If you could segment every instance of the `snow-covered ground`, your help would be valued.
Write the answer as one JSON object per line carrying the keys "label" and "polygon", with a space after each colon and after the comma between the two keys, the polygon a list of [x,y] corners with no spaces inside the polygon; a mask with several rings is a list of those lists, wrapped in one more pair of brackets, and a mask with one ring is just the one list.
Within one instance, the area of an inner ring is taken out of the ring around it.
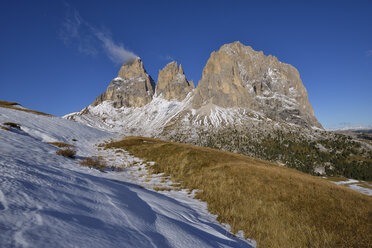
{"label": "snow-covered ground", "polygon": [[[96,127],[105,130],[115,131],[126,134],[131,134],[135,133],[144,136],[149,136],[160,133],[165,125],[175,116],[186,109],[187,109],[192,99],[192,93],[189,93],[187,97],[181,102],[175,100],[169,101],[164,99],[160,96],[158,97],[154,97],[150,104],[140,107],[127,107],[117,108],[113,107],[111,101],[105,101],[95,107],[89,106],[81,111],[69,114],[62,117],[67,119],[72,118],[77,121],[92,127]],[[90,112],[85,113],[86,109]]]}
{"label": "snow-covered ground", "polygon": [[[131,157],[128,153],[101,150],[96,145],[104,140],[119,138],[110,133],[101,131],[81,124],[56,117],[47,117],[4,108],[0,108],[0,127],[6,122],[13,122],[21,125],[21,130],[12,127],[10,131],[0,128],[0,247],[178,247],[254,247],[254,243],[232,235],[216,221],[216,217],[207,212],[206,204],[190,197],[186,191],[165,191],[161,193],[151,190],[154,185],[176,187],[168,180],[159,175],[150,177],[146,172],[145,164],[140,159]],[[83,157],[102,155],[108,163],[117,167],[135,165],[120,172],[108,171],[104,172],[79,166],[77,161]],[[65,142],[74,145],[77,152],[77,160],[56,155],[57,148],[47,143],[56,141]]]}
{"label": "snow-covered ground", "polygon": [[351,189],[358,191],[364,194],[372,196],[372,185],[369,183],[365,181],[358,180],[352,179],[346,179],[346,178],[343,180],[339,180],[335,181],[329,180],[332,182],[336,184],[345,186],[350,188]]}
{"label": "snow-covered ground", "polygon": [[[154,97],[150,103],[141,107],[128,107],[114,108],[112,102],[108,100],[103,102],[96,106],[89,106],[83,110],[65,115],[63,118],[67,119],[71,119],[89,126],[112,132],[118,132],[127,135],[139,135],[149,137],[153,137],[159,135],[165,127],[179,121],[183,123],[184,129],[192,128],[196,126],[201,126],[215,128],[233,125],[240,125],[246,122],[260,122],[263,120],[270,122],[274,122],[262,113],[256,111],[237,108],[223,108],[210,103],[196,110],[191,108],[191,102],[193,98],[193,91],[182,101],[170,100],[163,99],[161,95]],[[178,115],[183,117],[178,119]]]}

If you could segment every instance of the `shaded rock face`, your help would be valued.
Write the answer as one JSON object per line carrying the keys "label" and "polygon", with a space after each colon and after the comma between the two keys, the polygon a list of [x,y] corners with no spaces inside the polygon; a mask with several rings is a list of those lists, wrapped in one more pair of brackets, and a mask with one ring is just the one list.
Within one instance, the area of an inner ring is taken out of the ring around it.
{"label": "shaded rock face", "polygon": [[125,64],[121,67],[117,77],[112,80],[106,91],[98,97],[96,99],[91,105],[96,106],[104,101],[109,100],[113,101],[113,106],[118,108],[123,107],[140,107],[145,105],[152,101],[154,93],[155,84],[153,80],[146,72],[143,66],[142,60],[138,58]]}
{"label": "shaded rock face", "polygon": [[270,55],[266,56],[261,52],[254,51],[251,47],[242,45],[239,41],[234,43],[223,45],[219,51],[212,53],[203,71],[202,77],[196,89],[192,105],[197,109],[209,103],[222,107],[237,107],[256,110],[276,119],[305,126],[313,126],[321,128],[321,124],[317,120],[314,115],[312,107],[309,102],[307,92],[302,82],[298,71],[291,65],[279,62],[277,58]]}
{"label": "shaded rock face", "polygon": [[164,69],[159,71],[158,80],[156,86],[156,95],[160,96],[161,95],[164,99],[169,100],[175,100],[182,101],[187,95],[190,92],[194,89],[194,85],[192,81],[189,82],[186,77],[180,64],[178,68],[177,62],[173,61],[165,66]]}

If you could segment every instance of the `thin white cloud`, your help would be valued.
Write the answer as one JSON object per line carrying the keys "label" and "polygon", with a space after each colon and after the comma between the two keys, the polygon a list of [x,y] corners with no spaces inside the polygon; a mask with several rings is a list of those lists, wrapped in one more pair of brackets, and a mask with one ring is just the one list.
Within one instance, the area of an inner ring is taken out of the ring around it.
{"label": "thin white cloud", "polygon": [[139,57],[132,52],[126,49],[123,44],[114,42],[113,38],[108,33],[94,27],[83,19],[80,15],[78,11],[70,6],[67,6],[66,16],[62,24],[59,34],[59,36],[64,43],[69,46],[76,46],[81,53],[94,56],[100,52],[104,52],[109,59],[115,63],[124,63],[130,60],[132,60]]}
{"label": "thin white cloud", "polygon": [[166,60],[174,61],[174,58],[169,55],[167,55],[166,58]]}
{"label": "thin white cloud", "polygon": [[95,32],[95,36],[102,42],[102,45],[105,51],[107,56],[115,63],[124,63],[131,60],[135,59],[139,56],[136,55],[132,52],[124,48],[125,47],[121,44],[116,44],[111,38],[111,37],[106,35],[102,32],[98,31],[99,32]]}
{"label": "thin white cloud", "polygon": [[62,27],[59,34],[61,39],[66,43],[70,43],[72,39],[77,39],[80,37],[79,33],[79,29],[81,25],[81,18],[78,12],[72,9],[69,9],[66,14],[66,16],[62,24]]}
{"label": "thin white cloud", "polygon": [[160,55],[157,57],[161,60],[170,61],[174,61],[175,60],[172,56],[168,55],[162,56],[164,55]]}

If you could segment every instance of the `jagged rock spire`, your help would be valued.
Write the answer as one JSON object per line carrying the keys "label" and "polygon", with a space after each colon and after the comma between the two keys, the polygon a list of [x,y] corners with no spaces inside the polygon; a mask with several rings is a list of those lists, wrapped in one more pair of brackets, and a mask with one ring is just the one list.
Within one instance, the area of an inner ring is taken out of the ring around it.
{"label": "jagged rock spire", "polygon": [[92,106],[95,106],[106,100],[112,101],[115,107],[140,107],[145,105],[151,102],[154,93],[154,89],[155,85],[153,80],[147,73],[140,58],[138,58],[128,62],[121,66],[117,77],[112,80],[106,91],[97,98],[92,104]]}
{"label": "jagged rock spire", "polygon": [[187,95],[190,92],[194,89],[194,85],[192,81],[188,81],[185,76],[181,64],[178,68],[177,62],[173,61],[166,65],[163,69],[159,71],[159,75],[156,87],[156,95],[159,96],[161,95],[164,99],[169,100],[175,100],[182,101]]}

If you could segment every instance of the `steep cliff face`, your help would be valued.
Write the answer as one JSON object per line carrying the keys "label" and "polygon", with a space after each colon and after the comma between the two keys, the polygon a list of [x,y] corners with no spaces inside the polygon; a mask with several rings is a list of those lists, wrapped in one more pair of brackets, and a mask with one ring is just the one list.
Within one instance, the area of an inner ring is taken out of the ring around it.
{"label": "steep cliff face", "polygon": [[181,64],[178,68],[177,62],[173,61],[165,66],[163,70],[160,70],[156,87],[156,95],[162,97],[167,100],[176,100],[181,101],[194,89],[194,85],[192,81],[188,81],[184,73]]}
{"label": "steep cliff face", "polygon": [[121,67],[117,77],[112,80],[106,91],[98,97],[91,105],[96,106],[105,101],[108,100],[112,101],[113,106],[117,108],[124,107],[140,107],[145,105],[151,102],[154,92],[155,84],[153,80],[146,72],[143,66],[142,60],[138,58],[125,64]]}
{"label": "steep cliff face", "polygon": [[307,92],[296,69],[291,65],[279,62],[277,58],[270,55],[266,56],[261,52],[254,51],[251,47],[242,45],[239,41],[221,47],[219,51],[212,53],[203,71],[202,79],[199,82],[193,101],[192,106],[197,109],[209,103],[226,108],[236,107],[258,111],[279,120],[310,127],[313,126],[322,128],[314,115],[312,107],[309,102]]}

